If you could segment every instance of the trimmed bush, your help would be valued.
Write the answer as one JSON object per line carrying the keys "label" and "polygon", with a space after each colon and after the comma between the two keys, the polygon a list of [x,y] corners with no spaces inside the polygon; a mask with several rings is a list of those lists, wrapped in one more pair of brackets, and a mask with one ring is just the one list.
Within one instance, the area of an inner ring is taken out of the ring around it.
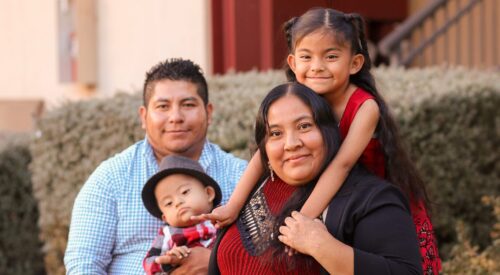
{"label": "trimmed bush", "polygon": [[246,159],[250,159],[250,149],[254,149],[254,124],[256,115],[262,99],[272,87],[279,85],[286,81],[284,73],[280,71],[270,71],[262,73],[252,71],[247,73],[233,74],[218,76],[208,79],[208,83],[210,92],[210,100],[214,106],[213,121],[208,131],[208,139],[220,145],[222,149],[229,151],[238,156]]}
{"label": "trimmed bush", "polygon": [[59,108],[48,113],[37,123],[39,131],[37,137],[31,145],[31,151],[33,158],[31,169],[33,173],[33,187],[34,195],[39,201],[41,238],[44,243],[44,256],[47,274],[65,274],[63,258],[66,245],[72,206],[77,193],[87,178],[99,163],[145,136],[141,129],[137,111],[140,104],[140,97],[120,94],[111,99],[104,99],[67,103]]}
{"label": "trimmed bush", "polygon": [[[399,121],[402,135],[405,139],[418,167],[426,182],[434,203],[433,221],[439,242],[441,255],[447,258],[452,244],[458,241],[454,225],[460,220],[471,226],[472,242],[483,248],[492,241],[489,235],[494,219],[489,208],[480,202],[483,195],[500,195],[500,156],[497,148],[500,148],[500,109],[500,89],[498,73],[481,73],[463,69],[445,70],[438,68],[424,70],[411,70],[406,73],[408,79],[401,83],[394,82],[393,74],[405,74],[404,70],[385,70],[377,71],[381,84],[389,86],[381,89],[391,93],[386,96],[391,103]],[[401,99],[399,103],[395,102],[397,98]],[[404,90],[405,85],[409,90]]]}
{"label": "trimmed bush", "polygon": [[452,257],[451,260],[443,264],[443,274],[471,275],[476,274],[500,274],[500,265],[499,261],[500,257],[500,197],[488,196],[490,197],[483,197],[483,204],[494,208],[493,212],[496,218],[496,222],[490,234],[495,241],[480,252],[478,246],[471,245],[470,236],[470,227],[466,224],[462,222],[457,223],[458,242],[453,247],[451,253]]}
{"label": "trimmed bush", "polygon": [[28,137],[13,136],[3,140],[0,149],[0,240],[0,274],[44,274],[44,268],[41,250],[41,243],[38,238],[39,234],[39,230],[37,225],[39,215],[37,207],[37,203],[33,196],[31,184],[31,174],[28,169],[28,165],[31,160],[28,147]]}
{"label": "trimmed bush", "polygon": [[[472,232],[477,232],[471,242],[485,245],[491,241],[487,235],[491,226],[491,212],[479,202],[483,194],[498,194],[499,170],[496,151],[500,129],[499,112],[500,85],[498,72],[483,72],[460,69],[433,68],[420,70],[379,68],[374,71],[379,88],[386,98],[401,126],[402,133],[432,193],[436,206],[433,217],[440,245],[444,247],[457,240],[454,228],[458,218],[470,223]],[[44,244],[46,270],[50,274],[64,274],[64,268],[62,262],[73,201],[79,189],[96,166],[103,160],[140,139],[144,138],[136,111],[141,103],[141,97],[137,93],[132,95],[123,94],[109,99],[96,99],[84,102],[69,103],[47,114],[38,124],[40,135],[31,145],[34,196],[39,200],[41,234]],[[215,106],[213,121],[209,129],[209,139],[226,149],[248,159],[248,147],[252,142],[255,114],[262,98],[272,87],[285,81],[284,73],[279,70],[265,73],[252,72],[219,76],[209,79],[210,97]],[[447,255],[446,248],[441,253]]]}

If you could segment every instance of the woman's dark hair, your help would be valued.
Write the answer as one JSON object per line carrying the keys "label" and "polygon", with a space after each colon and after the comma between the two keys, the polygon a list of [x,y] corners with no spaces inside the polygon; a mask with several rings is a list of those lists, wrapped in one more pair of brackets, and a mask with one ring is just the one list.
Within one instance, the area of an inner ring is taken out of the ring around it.
{"label": "woman's dark hair", "polygon": [[[336,10],[325,8],[313,8],[299,17],[295,17],[287,21],[284,25],[284,30],[287,41],[289,53],[293,54],[298,43],[306,36],[316,31],[331,32],[337,42],[341,44],[347,43],[350,47],[353,54],[362,54],[364,58],[364,63],[361,69],[355,74],[350,75],[350,82],[373,95],[380,111],[380,118],[377,127],[377,131],[382,147],[386,162],[386,173],[388,181],[397,186],[412,200],[422,200],[427,207],[429,207],[429,200],[424,183],[415,166],[404,148],[397,125],[388,108],[387,104],[376,88],[375,82],[370,70],[372,65],[368,52],[367,42],[364,28],[365,24],[363,18],[358,14],[353,13],[347,14]],[[286,73],[289,81],[296,81],[296,77],[290,67],[286,64]]]}
{"label": "woman's dark hair", "polygon": [[[320,130],[324,145],[324,149],[326,153],[319,173],[312,181],[299,187],[288,200],[277,217],[274,230],[274,237],[279,235],[278,227],[284,223],[284,219],[290,215],[292,211],[300,209],[313,190],[320,175],[328,165],[336,154],[340,146],[340,136],[336,121],[329,105],[324,99],[309,88],[297,82],[291,82],[277,86],[271,90],[263,100],[259,109],[256,120],[255,129],[255,139],[261,155],[264,174],[266,178],[270,172],[267,164],[269,160],[265,147],[269,134],[268,113],[274,102],[286,96],[294,96],[310,108],[316,125]],[[284,245],[275,239],[273,246],[276,246],[275,259],[280,260],[289,260],[293,261],[293,258],[290,259],[283,253]]]}

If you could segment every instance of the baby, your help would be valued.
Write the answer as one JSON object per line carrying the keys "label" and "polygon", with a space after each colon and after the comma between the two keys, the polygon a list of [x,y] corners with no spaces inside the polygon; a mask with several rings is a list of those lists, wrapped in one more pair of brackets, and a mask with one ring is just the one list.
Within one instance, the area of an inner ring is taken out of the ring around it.
{"label": "baby", "polygon": [[[167,156],[161,161],[158,172],[147,181],[142,191],[142,198],[145,208],[154,216],[164,221],[165,225],[160,230],[158,235],[143,261],[143,267],[147,274],[165,274],[172,270],[183,258],[188,256],[190,252],[189,247],[199,246],[210,247],[216,235],[216,229],[210,221],[206,221],[199,223],[191,220],[191,216],[209,213],[220,203],[222,196],[220,188],[212,178],[206,174],[198,162],[181,156]],[[167,255],[168,264],[157,263],[157,257]]]}

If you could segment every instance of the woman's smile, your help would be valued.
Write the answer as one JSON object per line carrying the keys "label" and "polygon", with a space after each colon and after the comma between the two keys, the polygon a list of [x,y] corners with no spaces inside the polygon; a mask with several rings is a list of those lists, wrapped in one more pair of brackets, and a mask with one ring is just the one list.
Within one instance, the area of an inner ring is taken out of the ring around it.
{"label": "woman's smile", "polygon": [[299,155],[293,155],[285,159],[285,162],[288,162],[292,164],[299,163],[300,163],[307,160],[311,155],[309,154],[301,154]]}

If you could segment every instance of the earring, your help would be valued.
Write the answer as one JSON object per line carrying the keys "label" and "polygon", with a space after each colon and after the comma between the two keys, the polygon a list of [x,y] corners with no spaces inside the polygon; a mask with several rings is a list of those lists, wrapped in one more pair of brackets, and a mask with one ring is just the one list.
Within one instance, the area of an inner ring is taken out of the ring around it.
{"label": "earring", "polygon": [[268,166],[270,173],[271,181],[275,182],[274,181],[274,175],[273,170],[269,162],[268,161]]}

